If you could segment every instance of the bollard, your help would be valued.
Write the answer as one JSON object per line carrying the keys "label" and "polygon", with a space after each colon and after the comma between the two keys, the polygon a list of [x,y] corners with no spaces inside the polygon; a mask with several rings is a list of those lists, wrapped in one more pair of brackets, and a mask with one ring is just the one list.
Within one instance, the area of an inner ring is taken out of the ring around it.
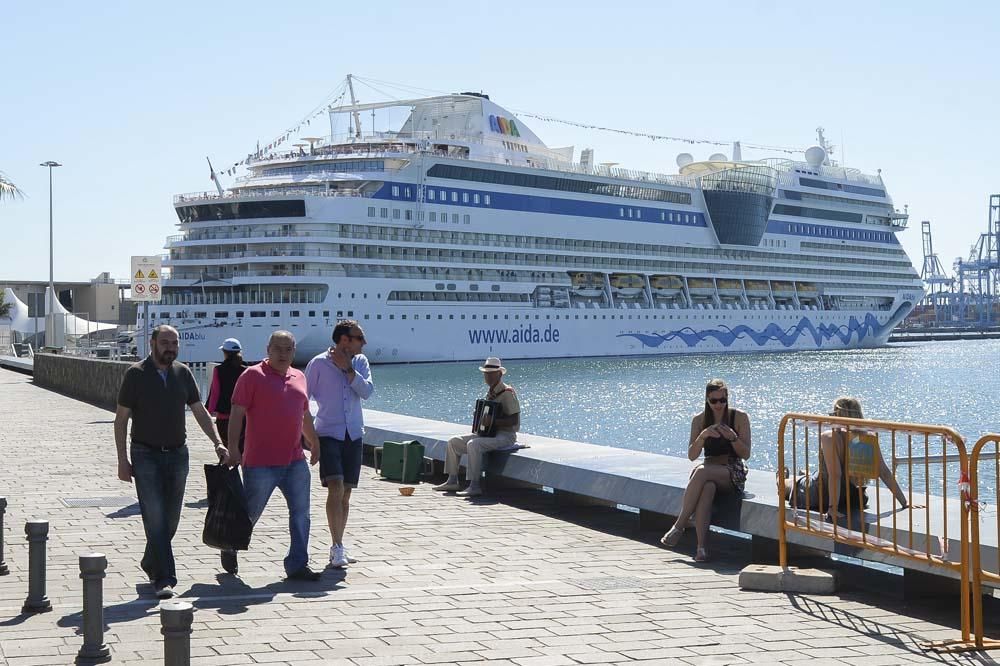
{"label": "bollard", "polygon": [[22,613],[38,613],[51,611],[51,604],[46,595],[46,544],[49,525],[47,521],[27,521],[25,531],[29,545],[29,591],[28,596],[22,608]]}
{"label": "bollard", "polygon": [[168,601],[160,604],[161,633],[164,637],[164,666],[190,666],[191,660],[190,638],[192,631],[191,627],[193,622],[193,608],[190,603],[177,601]]}
{"label": "bollard", "polygon": [[103,580],[106,576],[107,560],[105,554],[93,553],[79,556],[80,577],[83,581],[83,623],[84,643],[77,655],[77,664],[90,664],[103,663],[111,660],[110,651],[104,640],[103,597]]}
{"label": "bollard", "polygon": [[7,501],[4,497],[0,497],[0,576],[9,574],[9,569],[4,559],[4,516],[7,505]]}

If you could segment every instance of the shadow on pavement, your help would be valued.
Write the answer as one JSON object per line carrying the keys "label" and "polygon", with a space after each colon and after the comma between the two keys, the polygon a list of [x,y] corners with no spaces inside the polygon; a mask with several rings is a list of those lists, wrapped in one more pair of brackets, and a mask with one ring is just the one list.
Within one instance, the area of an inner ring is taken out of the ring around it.
{"label": "shadow on pavement", "polygon": [[114,519],[119,518],[133,517],[142,514],[138,502],[135,502],[127,506],[122,507],[111,513],[105,514],[105,517]]}
{"label": "shadow on pavement", "polygon": [[[821,598],[802,596],[790,593],[786,595],[793,607],[817,619],[829,623],[831,627],[842,627],[925,659],[933,660],[945,664],[994,664],[998,663],[986,652],[944,653],[940,654],[922,649],[918,641],[924,640],[910,633],[905,633],[894,627],[830,604],[826,603]],[[947,638],[960,638],[960,630],[946,630],[947,637],[935,635],[927,638],[931,640],[943,640]],[[946,624],[945,618],[937,617],[933,620]],[[912,613],[912,606],[905,609]],[[956,607],[952,615],[958,614]],[[871,603],[866,598],[864,603]]]}
{"label": "shadow on pavement", "polygon": [[[236,615],[246,612],[250,607],[270,602],[279,594],[289,594],[298,598],[320,597],[345,588],[342,584],[347,575],[346,570],[326,569],[319,581],[311,582],[280,580],[258,588],[248,585],[237,576],[222,573],[216,574],[216,584],[197,583],[173,599],[190,602],[197,609],[213,609],[221,615]],[[139,584],[135,587],[137,599],[104,607],[105,631],[113,624],[125,623],[156,614],[159,600],[155,598],[152,584]],[[75,628],[78,634],[82,631],[82,612],[76,612],[60,617],[56,625],[65,628]],[[0,622],[0,626],[12,626],[23,623],[30,615],[22,614],[8,621]]]}

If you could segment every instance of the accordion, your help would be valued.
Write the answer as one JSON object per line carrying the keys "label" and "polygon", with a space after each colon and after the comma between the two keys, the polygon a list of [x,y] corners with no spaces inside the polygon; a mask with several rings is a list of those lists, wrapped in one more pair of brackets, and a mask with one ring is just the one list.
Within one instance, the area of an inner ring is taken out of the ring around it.
{"label": "accordion", "polygon": [[482,399],[477,399],[473,416],[473,421],[472,432],[477,435],[485,437],[495,437],[497,430],[496,417],[500,416],[501,407],[500,402]]}

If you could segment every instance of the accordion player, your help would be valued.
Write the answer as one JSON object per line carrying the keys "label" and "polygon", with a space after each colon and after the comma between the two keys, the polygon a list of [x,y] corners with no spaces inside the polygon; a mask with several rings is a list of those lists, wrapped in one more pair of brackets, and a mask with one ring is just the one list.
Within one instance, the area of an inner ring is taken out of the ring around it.
{"label": "accordion player", "polygon": [[500,403],[492,400],[478,399],[475,405],[472,430],[473,434],[483,437],[495,437],[497,432],[497,427],[496,418],[502,415],[502,409]]}

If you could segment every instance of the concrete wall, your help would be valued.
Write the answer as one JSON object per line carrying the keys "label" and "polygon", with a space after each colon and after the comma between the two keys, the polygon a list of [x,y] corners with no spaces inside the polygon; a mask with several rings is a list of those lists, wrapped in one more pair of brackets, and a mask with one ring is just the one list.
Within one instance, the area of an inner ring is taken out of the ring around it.
{"label": "concrete wall", "polygon": [[125,372],[132,363],[128,362],[101,360],[54,354],[37,354],[34,358],[34,383],[44,388],[62,393],[71,397],[96,404],[107,409],[115,409],[119,387]]}

